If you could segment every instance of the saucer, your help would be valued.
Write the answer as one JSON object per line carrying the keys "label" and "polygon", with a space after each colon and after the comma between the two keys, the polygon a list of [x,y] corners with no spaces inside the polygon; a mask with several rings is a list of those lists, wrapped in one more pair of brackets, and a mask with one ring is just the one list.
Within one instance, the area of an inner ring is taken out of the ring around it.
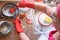
{"label": "saucer", "polygon": [[47,15],[44,13],[38,16],[38,22],[43,25],[50,25],[52,22],[52,18],[51,18]]}
{"label": "saucer", "polygon": [[[36,25],[44,25],[44,26],[47,26],[50,25],[52,23],[52,19],[49,16],[44,13],[43,14],[36,14],[36,16],[35,16],[35,23],[36,23]],[[51,22],[46,22],[46,20],[50,19],[49,21]],[[48,17],[48,19],[44,17]],[[50,21],[51,20],[51,21]]]}

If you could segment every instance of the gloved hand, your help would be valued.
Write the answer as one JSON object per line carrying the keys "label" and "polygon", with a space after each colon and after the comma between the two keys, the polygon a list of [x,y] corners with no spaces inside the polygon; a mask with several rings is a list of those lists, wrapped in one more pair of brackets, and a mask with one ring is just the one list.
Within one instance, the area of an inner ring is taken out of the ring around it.
{"label": "gloved hand", "polygon": [[29,2],[21,1],[18,5],[18,7],[25,7],[34,8],[34,3],[33,2]]}
{"label": "gloved hand", "polygon": [[24,30],[22,28],[21,24],[21,20],[19,20],[18,16],[14,21],[15,26],[18,33],[24,32]]}
{"label": "gloved hand", "polygon": [[49,34],[49,36],[48,40],[54,40],[53,34],[57,32],[56,29],[55,31],[51,31]]}

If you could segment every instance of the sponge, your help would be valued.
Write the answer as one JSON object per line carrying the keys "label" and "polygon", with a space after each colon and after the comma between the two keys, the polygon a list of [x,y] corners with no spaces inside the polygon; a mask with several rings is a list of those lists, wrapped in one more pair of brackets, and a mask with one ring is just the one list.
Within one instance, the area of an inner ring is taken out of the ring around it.
{"label": "sponge", "polygon": [[52,19],[50,17],[46,16],[44,20],[46,21],[44,22],[51,23],[52,21]]}

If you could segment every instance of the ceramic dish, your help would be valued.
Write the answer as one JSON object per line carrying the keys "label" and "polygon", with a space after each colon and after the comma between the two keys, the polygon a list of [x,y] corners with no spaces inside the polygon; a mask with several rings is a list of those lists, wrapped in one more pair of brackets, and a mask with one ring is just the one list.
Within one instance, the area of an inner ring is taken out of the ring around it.
{"label": "ceramic dish", "polygon": [[[43,25],[43,26],[47,26],[50,25],[52,23],[52,19],[48,16],[46,14],[43,13],[43,14],[36,14],[36,17],[35,17],[35,23],[36,23],[36,25]],[[47,18],[45,18],[46,16],[51,19],[49,20]],[[47,20],[48,22],[45,21]],[[51,21],[50,20],[51,20]],[[50,22],[49,21],[50,21]]]}
{"label": "ceramic dish", "polygon": [[52,18],[51,18],[47,15],[44,13],[40,15],[39,14],[38,21],[39,23],[43,25],[50,25],[52,22]]}

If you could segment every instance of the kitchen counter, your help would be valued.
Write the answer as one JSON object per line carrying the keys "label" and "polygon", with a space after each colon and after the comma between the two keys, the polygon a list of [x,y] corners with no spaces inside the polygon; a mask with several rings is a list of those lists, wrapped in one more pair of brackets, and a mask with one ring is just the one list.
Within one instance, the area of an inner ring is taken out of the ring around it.
{"label": "kitchen counter", "polygon": [[[13,26],[13,27],[12,31],[8,34],[3,36],[0,35],[0,40],[20,40],[20,39],[17,32],[16,31],[15,26],[14,28],[14,24]],[[37,40],[39,36],[39,35],[34,34],[33,31],[32,27],[26,24],[24,20],[22,20],[25,26],[24,29],[25,34],[31,39],[29,40]],[[0,11],[1,13],[1,9],[4,4],[7,3],[11,2],[12,3],[11,1],[3,1],[5,2],[1,1],[0,2]],[[2,18],[3,19],[0,19],[1,20],[7,20],[11,22],[13,24],[13,19],[10,20]],[[18,2],[19,1],[15,2],[15,0],[13,3],[17,4]]]}

